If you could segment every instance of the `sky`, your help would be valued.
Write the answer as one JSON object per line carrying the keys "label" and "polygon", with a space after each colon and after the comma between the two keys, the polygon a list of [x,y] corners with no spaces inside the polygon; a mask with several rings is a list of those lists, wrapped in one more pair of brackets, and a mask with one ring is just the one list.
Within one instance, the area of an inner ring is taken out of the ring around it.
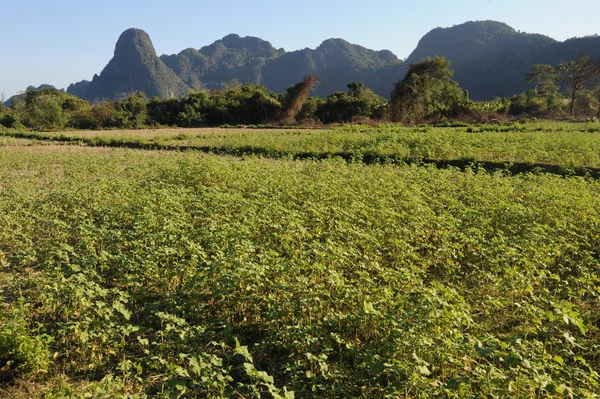
{"label": "sky", "polygon": [[91,80],[94,74],[99,73],[112,57],[117,39],[124,30],[133,27],[145,30],[150,36],[158,55],[178,53],[189,47],[200,48],[231,33],[260,37],[287,51],[316,47],[327,38],[340,38],[375,50],[388,49],[402,59],[407,58],[417,45],[420,38],[433,28],[448,27],[472,20],[494,20],[504,22],[523,32],[544,34],[558,40],[600,33],[600,0],[431,0],[427,1],[383,0],[220,0],[170,0],[106,0],[98,1],[76,0],[34,0],[16,1],[0,0],[0,96],[7,98],[25,89],[30,85],[51,84],[59,88],[84,79]]}

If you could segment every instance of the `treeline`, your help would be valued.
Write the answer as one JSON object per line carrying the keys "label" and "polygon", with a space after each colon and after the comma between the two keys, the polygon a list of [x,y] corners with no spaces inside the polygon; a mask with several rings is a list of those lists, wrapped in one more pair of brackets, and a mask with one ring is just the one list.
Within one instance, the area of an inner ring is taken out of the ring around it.
{"label": "treeline", "polygon": [[0,105],[0,125],[9,128],[28,128],[36,130],[87,129],[134,129],[165,126],[182,127],[197,127],[231,125],[311,125],[337,123],[379,121],[392,121],[410,124],[432,121],[459,120],[470,122],[488,122],[495,119],[528,116],[555,118],[569,115],[588,118],[596,117],[600,108],[600,61],[581,56],[577,60],[555,66],[537,64],[525,78],[532,89],[511,98],[499,98],[492,101],[476,102],[471,100],[467,91],[461,89],[458,83],[452,79],[453,72],[448,61],[442,57],[429,58],[411,66],[403,80],[396,83],[389,100],[375,94],[359,82],[349,83],[347,92],[335,92],[324,99],[309,96],[311,89],[319,83],[317,76],[309,76],[283,93],[274,93],[262,86],[254,84],[232,86],[224,90],[193,92],[183,98],[147,99],[141,91],[115,102],[102,102],[91,104],[77,97],[52,88],[27,92],[23,98],[15,100],[11,108]]}
{"label": "treeline", "polygon": [[277,125],[292,125],[300,123],[320,123],[349,122],[358,117],[373,119],[384,118],[387,101],[364,87],[363,83],[355,82],[348,85],[348,92],[337,92],[324,99],[309,96],[310,91],[319,80],[313,76],[308,76],[304,80],[280,94],[271,92],[263,86],[252,84],[241,85],[222,90],[194,92],[183,98],[152,99],[148,101],[140,91],[119,101],[91,104],[74,96],[55,89],[47,89],[27,92],[23,98],[15,100],[13,107],[0,109],[0,125],[11,128],[25,127],[37,130],[80,129],[134,129],[153,126],[201,127],[205,126],[270,124]]}

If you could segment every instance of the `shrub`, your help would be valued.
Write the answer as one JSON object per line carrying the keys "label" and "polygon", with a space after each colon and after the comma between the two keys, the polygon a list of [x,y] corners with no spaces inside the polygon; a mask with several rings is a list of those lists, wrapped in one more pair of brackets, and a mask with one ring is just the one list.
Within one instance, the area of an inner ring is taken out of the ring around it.
{"label": "shrub", "polygon": [[7,128],[18,128],[23,126],[19,117],[15,113],[11,112],[7,112],[7,113],[0,114],[0,125],[1,125]]}
{"label": "shrub", "polygon": [[41,335],[34,335],[32,330],[27,321],[27,315],[29,308],[27,304],[20,302],[7,311],[3,311],[0,306],[0,377],[0,381],[5,380],[11,380],[18,377],[22,377],[28,374],[35,374],[47,372],[51,357],[48,348],[49,341],[47,336]]}

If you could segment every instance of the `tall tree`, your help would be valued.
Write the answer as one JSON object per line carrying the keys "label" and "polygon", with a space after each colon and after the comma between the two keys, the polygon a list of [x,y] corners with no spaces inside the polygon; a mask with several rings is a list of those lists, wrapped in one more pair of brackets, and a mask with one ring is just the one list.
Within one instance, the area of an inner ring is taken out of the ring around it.
{"label": "tall tree", "polygon": [[458,104],[466,99],[465,93],[452,78],[453,72],[450,68],[450,62],[443,57],[425,58],[421,63],[411,65],[404,79],[396,83],[391,95],[391,115],[393,120],[403,122],[443,116],[451,111]]}
{"label": "tall tree", "polygon": [[364,91],[365,87],[363,83],[361,82],[355,81],[357,82],[352,82],[347,84],[348,91],[348,95],[352,97],[360,98],[362,95]]}
{"label": "tall tree", "polygon": [[320,82],[320,79],[314,75],[307,75],[302,81],[293,86],[288,88],[284,94],[282,104],[284,107],[283,113],[281,120],[285,123],[291,123],[300,111],[310,92],[314,86]]}
{"label": "tall tree", "polygon": [[575,101],[583,95],[585,91],[597,83],[600,75],[600,59],[579,55],[576,60],[568,62],[564,61],[558,64],[557,67],[561,80],[564,83],[568,90],[570,101],[570,106],[569,113],[572,117],[574,113]]}
{"label": "tall tree", "polygon": [[526,76],[526,84],[535,84],[534,90],[536,94],[550,97],[559,94],[559,88],[557,84],[558,76],[557,72],[553,66],[545,64],[535,64]]}

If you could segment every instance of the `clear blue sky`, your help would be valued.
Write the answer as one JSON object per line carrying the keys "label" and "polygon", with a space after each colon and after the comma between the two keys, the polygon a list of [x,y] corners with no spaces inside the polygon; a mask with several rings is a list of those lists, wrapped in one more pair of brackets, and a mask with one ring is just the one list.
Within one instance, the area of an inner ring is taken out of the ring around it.
{"label": "clear blue sky", "polygon": [[544,34],[559,40],[600,33],[600,0],[430,0],[426,2],[397,0],[258,0],[194,0],[174,1],[159,0],[106,0],[98,1],[76,0],[29,0],[25,1],[3,1],[0,10],[0,92],[8,97],[30,85],[52,84],[61,89],[74,82],[92,78],[94,73],[99,73],[112,56],[115,43],[122,31],[133,26],[148,32],[159,55],[176,53],[188,47],[200,48],[230,33],[257,36],[289,51],[307,47],[314,48],[327,38],[337,37],[374,49],[389,49],[401,58],[407,58],[424,34],[436,27],[446,27],[472,20],[496,20],[507,23],[519,31]]}

